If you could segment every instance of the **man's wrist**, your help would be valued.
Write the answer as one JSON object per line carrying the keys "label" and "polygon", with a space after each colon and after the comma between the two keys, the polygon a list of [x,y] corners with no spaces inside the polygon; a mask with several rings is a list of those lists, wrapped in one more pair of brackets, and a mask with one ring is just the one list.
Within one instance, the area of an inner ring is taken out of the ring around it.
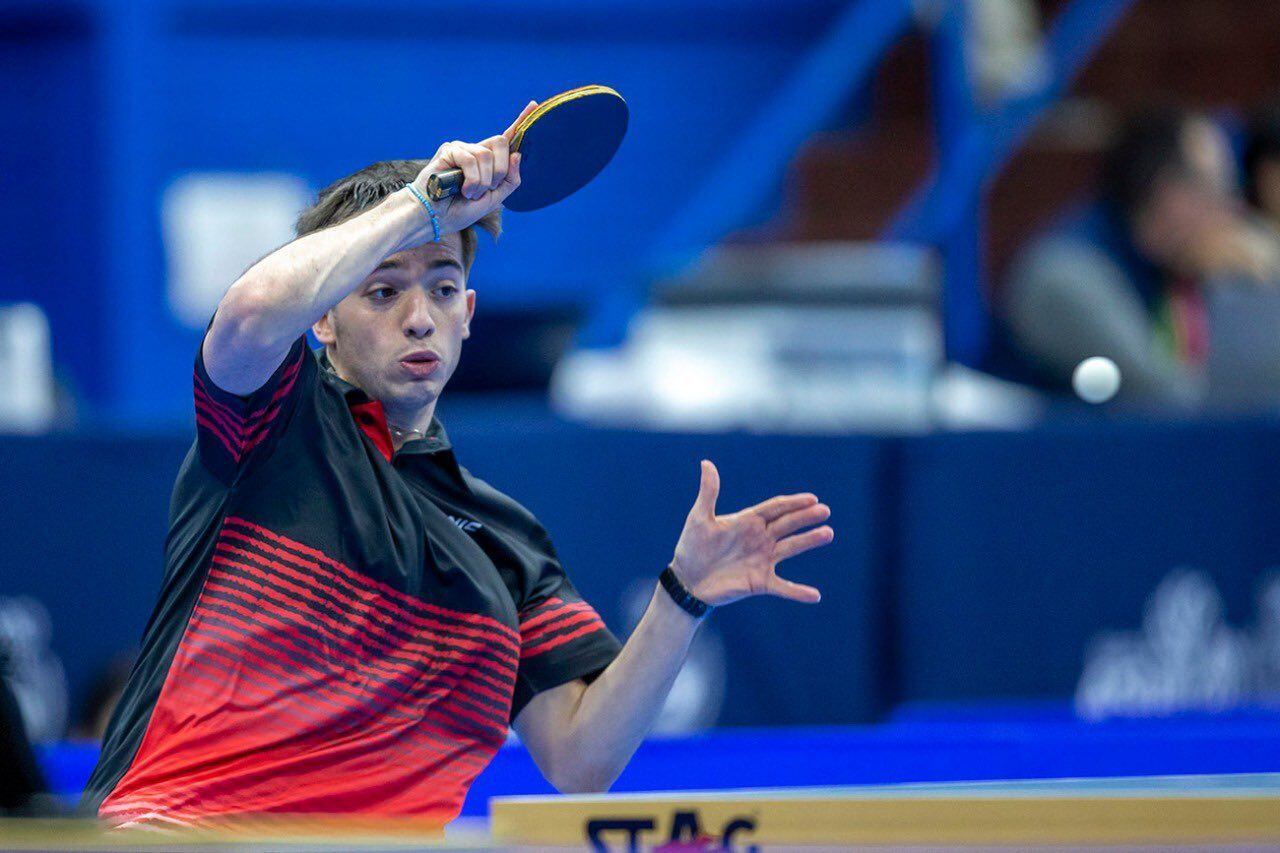
{"label": "man's wrist", "polygon": [[[384,202],[390,206],[386,209],[402,234],[393,252],[409,249],[435,241],[434,229],[428,211],[406,185],[388,196]],[[454,232],[443,217],[438,217],[437,222],[440,231],[441,239]]]}
{"label": "man's wrist", "polygon": [[662,587],[660,583],[655,583],[648,611],[655,620],[655,626],[665,635],[677,634],[686,630],[695,633],[705,619],[696,618],[680,607]]}
{"label": "man's wrist", "polygon": [[695,619],[701,620],[713,609],[711,605],[696,596],[683,582],[676,571],[676,567],[674,561],[663,570],[659,577],[659,583],[667,597],[682,610]]}

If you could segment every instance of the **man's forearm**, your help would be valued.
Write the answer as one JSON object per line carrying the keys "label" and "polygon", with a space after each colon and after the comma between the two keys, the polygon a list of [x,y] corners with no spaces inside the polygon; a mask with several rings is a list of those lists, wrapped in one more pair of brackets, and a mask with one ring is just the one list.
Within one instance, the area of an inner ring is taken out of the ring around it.
{"label": "man's forearm", "polygon": [[676,605],[665,591],[658,587],[640,622],[616,659],[583,693],[570,721],[570,731],[563,741],[572,747],[571,770],[563,775],[574,780],[572,787],[584,790],[604,790],[617,778],[653,724],[681,668],[699,623]]}
{"label": "man's forearm", "polygon": [[360,284],[379,263],[391,254],[433,239],[429,218],[415,198],[405,191],[390,194],[381,204],[343,223],[304,236],[278,249],[251,267],[230,288],[219,308],[246,325],[244,332],[251,333],[265,345],[289,344]]}

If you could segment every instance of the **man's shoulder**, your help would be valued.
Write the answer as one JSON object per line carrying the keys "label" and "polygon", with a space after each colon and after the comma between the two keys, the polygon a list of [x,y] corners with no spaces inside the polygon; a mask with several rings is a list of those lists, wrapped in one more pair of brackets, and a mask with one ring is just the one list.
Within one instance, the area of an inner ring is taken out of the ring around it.
{"label": "man's shoulder", "polygon": [[505,517],[508,526],[533,538],[546,538],[546,532],[532,511],[510,495],[498,489],[488,482],[474,475],[465,467],[460,465],[459,469],[468,487],[479,503],[483,504],[487,512]]}

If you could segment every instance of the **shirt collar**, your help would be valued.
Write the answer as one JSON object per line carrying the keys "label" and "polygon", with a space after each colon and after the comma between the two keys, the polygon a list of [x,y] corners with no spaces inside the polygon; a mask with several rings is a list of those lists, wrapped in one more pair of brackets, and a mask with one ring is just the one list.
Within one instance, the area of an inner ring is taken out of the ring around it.
{"label": "shirt collar", "polygon": [[[342,394],[349,408],[366,405],[373,400],[363,390],[345,380],[337,374],[328,357],[326,349],[322,348],[318,351],[318,360],[322,369],[321,374],[322,379]],[[398,453],[432,453],[445,450],[451,450],[451,443],[445,430],[438,417],[433,416],[432,420],[422,439],[415,439],[403,444]]]}

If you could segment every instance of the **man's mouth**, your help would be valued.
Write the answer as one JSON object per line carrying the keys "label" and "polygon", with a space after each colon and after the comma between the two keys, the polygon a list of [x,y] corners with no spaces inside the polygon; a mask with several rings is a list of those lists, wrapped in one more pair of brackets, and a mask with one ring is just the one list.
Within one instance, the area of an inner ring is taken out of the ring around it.
{"label": "man's mouth", "polygon": [[408,374],[415,378],[426,378],[433,374],[440,364],[440,359],[435,353],[428,351],[419,351],[408,355],[402,358],[399,363]]}

